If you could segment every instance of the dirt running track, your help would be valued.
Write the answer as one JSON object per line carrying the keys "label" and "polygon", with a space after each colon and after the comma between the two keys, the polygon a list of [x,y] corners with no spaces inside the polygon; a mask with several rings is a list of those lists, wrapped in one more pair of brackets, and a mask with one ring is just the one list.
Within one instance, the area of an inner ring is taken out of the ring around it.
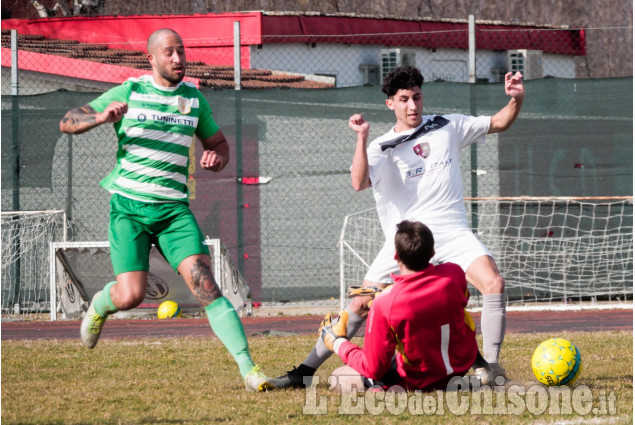
{"label": "dirt running track", "polygon": [[[563,331],[633,330],[633,309],[609,309],[607,310],[587,310],[560,312],[554,311],[507,312],[507,333],[522,333],[543,332],[556,334]],[[142,337],[155,338],[191,336],[211,337],[213,333],[206,318],[185,318],[176,320],[140,319],[114,319],[107,321],[100,339],[134,339]],[[1,325],[1,340],[79,339],[80,320],[73,321],[3,321]],[[251,317],[242,319],[247,336],[267,335],[316,334],[322,317],[318,316],[277,316],[275,317]],[[478,329],[481,313],[472,313]]]}

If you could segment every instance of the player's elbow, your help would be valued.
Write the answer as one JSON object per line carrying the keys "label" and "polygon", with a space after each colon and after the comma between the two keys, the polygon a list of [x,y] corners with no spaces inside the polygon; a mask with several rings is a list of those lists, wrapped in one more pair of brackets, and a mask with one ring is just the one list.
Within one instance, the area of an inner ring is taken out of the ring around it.
{"label": "player's elbow", "polygon": [[488,134],[503,132],[507,130],[512,126],[513,122],[513,120],[508,120],[496,119],[492,118],[489,129]]}
{"label": "player's elbow", "polygon": [[352,186],[354,190],[358,192],[366,189],[371,186],[370,185],[370,181],[361,179],[352,179]]}

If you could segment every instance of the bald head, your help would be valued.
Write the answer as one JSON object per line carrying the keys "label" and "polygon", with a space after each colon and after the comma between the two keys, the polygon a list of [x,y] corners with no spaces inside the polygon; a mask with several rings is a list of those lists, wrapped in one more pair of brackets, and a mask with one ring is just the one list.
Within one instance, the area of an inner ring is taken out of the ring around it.
{"label": "bald head", "polygon": [[161,41],[165,39],[168,36],[174,36],[178,38],[182,44],[182,40],[179,34],[173,30],[166,28],[156,30],[156,31],[152,33],[148,39],[147,44],[147,53],[151,54],[155,52],[157,47],[161,46]]}
{"label": "bald head", "polygon": [[153,33],[148,39],[147,46],[148,51],[147,56],[152,68],[154,81],[159,85],[169,87],[174,87],[180,83],[185,76],[186,66],[186,56],[183,41],[179,34],[170,29],[159,29]]}

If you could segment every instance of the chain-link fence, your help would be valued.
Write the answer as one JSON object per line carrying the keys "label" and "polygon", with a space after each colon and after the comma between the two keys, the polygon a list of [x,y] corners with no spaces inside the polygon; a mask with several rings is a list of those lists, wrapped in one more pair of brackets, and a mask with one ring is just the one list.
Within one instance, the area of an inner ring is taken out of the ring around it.
{"label": "chain-link fence", "polygon": [[[371,124],[371,139],[384,133],[395,123],[394,113],[386,108],[379,84],[384,73],[405,63],[421,68],[427,82],[423,85],[424,113],[492,115],[507,103],[501,79],[507,70],[523,70],[527,94],[521,115],[510,131],[488,137],[487,144],[463,151],[462,164],[466,196],[620,196],[632,194],[632,78],[586,79],[581,30],[525,29],[475,30],[476,49],[470,50],[468,27],[463,29],[335,38],[296,36],[262,38],[262,44],[242,45],[241,90],[235,90],[231,39],[187,39],[190,78],[199,84],[231,146],[231,163],[220,173],[206,173],[198,168],[200,145],[190,152],[190,203],[206,236],[223,240],[252,289],[254,301],[277,302],[338,298],[339,290],[338,240],[344,216],[374,206],[371,191],[356,193],[350,186],[349,171],[356,137],[347,126],[349,115],[361,112]],[[117,141],[112,126],[102,126],[84,134],[71,136],[59,133],[59,121],[69,109],[86,104],[101,92],[126,78],[149,73],[143,43],[105,44],[52,41],[35,35],[17,37],[18,71],[12,82],[10,36],[3,31],[2,70],[2,210],[65,210],[70,224],[69,241],[107,240],[109,194],[97,184],[115,166]],[[510,45],[510,34],[518,40]],[[522,40],[531,40],[532,49]]]}

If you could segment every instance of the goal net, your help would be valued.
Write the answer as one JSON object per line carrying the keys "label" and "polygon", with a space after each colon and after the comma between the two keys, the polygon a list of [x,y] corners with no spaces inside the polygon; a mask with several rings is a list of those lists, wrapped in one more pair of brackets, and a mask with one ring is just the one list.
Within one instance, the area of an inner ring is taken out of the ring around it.
{"label": "goal net", "polygon": [[40,318],[48,313],[51,305],[50,290],[48,283],[50,270],[48,259],[49,241],[66,241],[66,216],[64,211],[57,210],[47,211],[25,211],[1,212],[1,257],[2,261],[1,306],[3,316],[20,315],[28,314],[35,318]]}
{"label": "goal net", "polygon": [[[633,296],[633,197],[605,198],[465,198],[468,220],[478,238],[490,249],[505,280],[508,306],[544,303],[572,304],[579,305],[586,302],[609,301],[617,304]],[[360,285],[367,269],[383,244],[384,237],[374,208],[349,215],[345,218],[340,239],[340,280],[341,302],[343,307],[346,288],[351,285]],[[470,286],[471,302],[481,305],[480,294]]]}
{"label": "goal net", "polygon": [[[49,255],[52,266],[50,285],[51,292],[55,294],[56,306],[51,315],[51,320],[56,320],[58,311],[62,313],[62,318],[78,318],[86,311],[93,296],[109,282],[115,279],[111,265],[109,244],[106,240],[93,242],[79,242],[51,243]],[[148,281],[145,298],[137,308],[116,313],[120,317],[140,317],[155,316],[159,304],[166,300],[176,301],[184,312],[192,312],[201,311],[202,307],[200,303],[191,292],[183,280],[172,268],[153,245],[150,254]],[[212,272],[223,294],[232,304],[240,315],[252,315],[252,304],[250,290],[242,275],[232,261],[226,248],[220,239],[206,239],[205,243],[209,246],[212,263]]]}

